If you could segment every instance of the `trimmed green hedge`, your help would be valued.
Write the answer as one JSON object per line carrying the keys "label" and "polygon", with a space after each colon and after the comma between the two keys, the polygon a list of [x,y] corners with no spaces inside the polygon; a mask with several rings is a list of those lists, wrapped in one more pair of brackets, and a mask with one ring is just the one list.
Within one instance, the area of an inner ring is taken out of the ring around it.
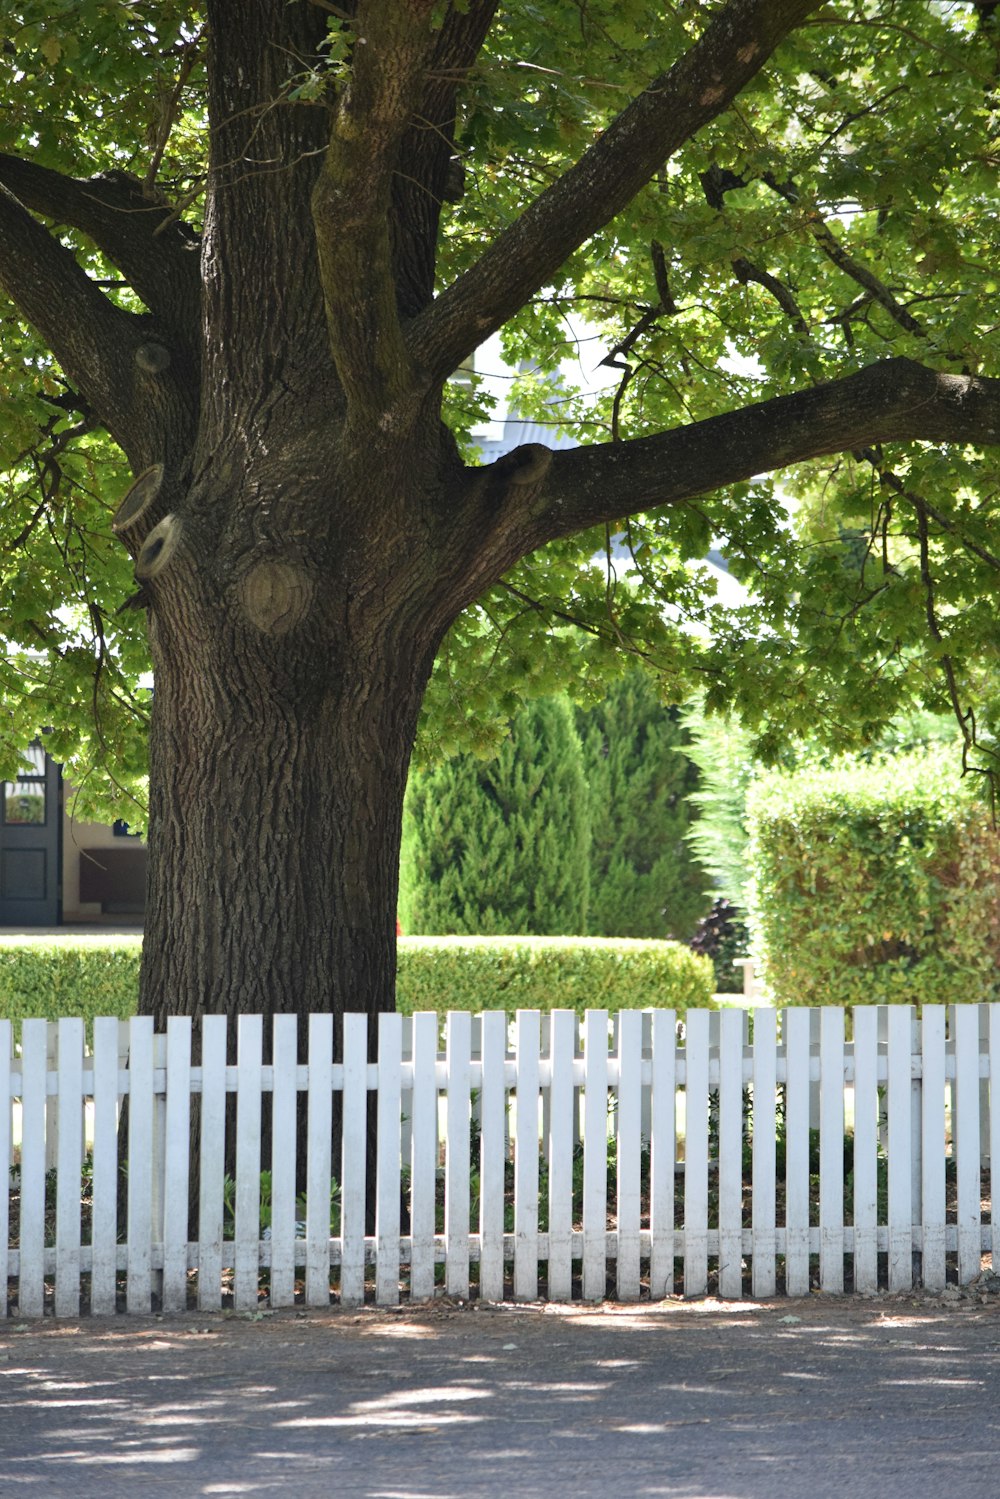
{"label": "trimmed green hedge", "polygon": [[[656,1006],[677,1008],[712,1006],[714,982],[711,964],[679,943],[615,939],[445,937],[400,939],[397,1005],[401,1012],[502,1008],[511,1013],[518,1008],[624,1009]],[[98,1015],[130,1016],[136,1007],[141,938],[114,938],[73,941],[19,939],[0,943],[0,1018],[83,1016],[88,1022]]]}
{"label": "trimmed green hedge", "polygon": [[86,938],[78,941],[23,938],[11,938],[0,941],[0,1017],[18,1021],[33,1017],[56,1019],[62,1016],[81,1016],[89,1023],[96,1016],[115,1016],[126,1018],[134,1013],[137,1007],[141,936],[129,937]]}
{"label": "trimmed green hedge", "polygon": [[1000,1000],[1000,836],[960,779],[953,751],[900,755],[883,764],[845,763],[833,769],[770,775],[752,792],[749,811],[754,940],[771,996],[777,1004],[941,1003]]}
{"label": "trimmed green hedge", "polygon": [[681,944],[664,940],[520,937],[417,937],[400,941],[396,1004],[401,1012],[503,1009],[510,1015],[517,1009],[573,1009],[582,1014],[588,1008],[615,1010],[654,1007],[712,1007],[715,976],[710,962]]}

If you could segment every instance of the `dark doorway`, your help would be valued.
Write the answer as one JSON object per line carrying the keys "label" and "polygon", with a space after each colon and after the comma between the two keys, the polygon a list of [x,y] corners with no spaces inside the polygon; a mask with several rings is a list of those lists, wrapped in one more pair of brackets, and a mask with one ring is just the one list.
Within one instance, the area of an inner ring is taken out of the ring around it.
{"label": "dark doorway", "polygon": [[60,893],[61,771],[37,742],[26,753],[30,768],[23,771],[15,781],[3,783],[0,804],[0,925],[55,926],[60,919]]}

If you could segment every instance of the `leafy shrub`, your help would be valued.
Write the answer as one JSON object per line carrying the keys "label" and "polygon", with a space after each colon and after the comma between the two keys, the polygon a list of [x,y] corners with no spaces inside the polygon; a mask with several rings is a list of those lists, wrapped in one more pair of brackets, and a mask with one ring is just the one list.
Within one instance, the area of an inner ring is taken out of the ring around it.
{"label": "leafy shrub", "polygon": [[397,1005],[400,1012],[496,1009],[573,1009],[580,1013],[589,1008],[625,1009],[652,1007],[710,1007],[713,1003],[714,977],[711,964],[682,944],[665,941],[585,938],[447,938],[405,938],[399,945]]}
{"label": "leafy shrub", "polygon": [[957,773],[953,754],[934,750],[873,764],[846,762],[827,770],[810,769],[765,778],[750,797],[752,922],[766,982],[776,1003],[787,1004],[986,1001],[1000,999],[1000,837]]}
{"label": "leafy shrub", "polygon": [[741,910],[725,897],[719,897],[714,902],[711,910],[698,924],[689,945],[693,951],[710,959],[714,967],[716,993],[742,993],[744,989],[743,971],[735,966],[735,959],[748,956],[749,936],[748,929]]}

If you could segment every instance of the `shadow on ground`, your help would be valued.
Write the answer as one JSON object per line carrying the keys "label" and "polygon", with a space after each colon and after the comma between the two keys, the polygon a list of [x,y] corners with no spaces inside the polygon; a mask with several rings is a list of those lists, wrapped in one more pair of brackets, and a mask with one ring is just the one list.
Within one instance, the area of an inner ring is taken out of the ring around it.
{"label": "shadow on ground", "polygon": [[710,1499],[820,1499],[878,1495],[878,1499],[982,1499],[996,1492],[1000,1446],[1000,1303],[996,1297],[949,1306],[916,1296],[749,1304],[672,1302],[640,1308],[462,1307],[446,1303],[389,1311],[284,1313],[9,1325],[0,1334],[0,1495],[155,1496],[245,1495],[362,1496],[374,1499],[463,1499],[467,1496],[658,1495]]}

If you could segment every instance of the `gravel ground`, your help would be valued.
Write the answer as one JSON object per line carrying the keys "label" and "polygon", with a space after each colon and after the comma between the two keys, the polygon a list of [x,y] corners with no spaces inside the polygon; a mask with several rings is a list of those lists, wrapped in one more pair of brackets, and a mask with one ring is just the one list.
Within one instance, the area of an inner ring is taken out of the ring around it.
{"label": "gravel ground", "polygon": [[8,1324],[0,1333],[0,1495],[64,1496],[289,1494],[404,1499],[450,1499],[454,1496],[667,1495],[677,1499],[849,1499],[992,1499],[1000,1487],[1000,1297],[990,1283],[968,1295],[789,1300],[765,1303],[669,1302],[639,1307],[468,1306],[444,1301],[392,1311],[369,1309]]}

